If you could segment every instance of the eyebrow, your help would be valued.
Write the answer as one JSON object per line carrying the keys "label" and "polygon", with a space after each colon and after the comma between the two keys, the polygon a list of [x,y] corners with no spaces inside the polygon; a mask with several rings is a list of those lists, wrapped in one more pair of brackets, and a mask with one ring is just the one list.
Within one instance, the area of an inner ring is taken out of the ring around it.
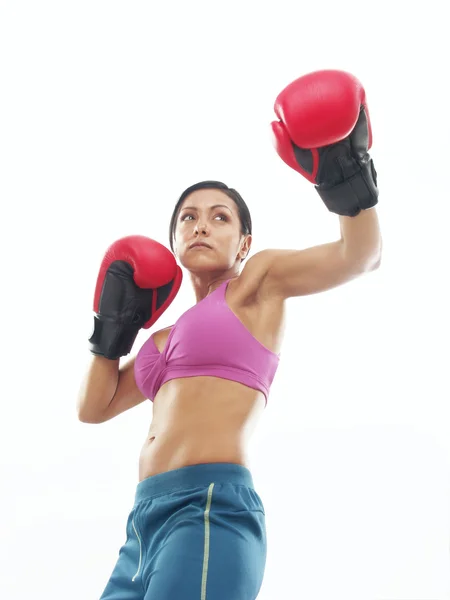
{"label": "eyebrow", "polygon": [[[222,207],[227,209],[232,213],[231,209],[228,206],[220,204],[217,204],[210,207],[210,210],[212,210],[216,208]],[[197,210],[197,208],[190,206],[186,206],[181,209],[182,210],[188,210],[186,209],[193,210]]]}

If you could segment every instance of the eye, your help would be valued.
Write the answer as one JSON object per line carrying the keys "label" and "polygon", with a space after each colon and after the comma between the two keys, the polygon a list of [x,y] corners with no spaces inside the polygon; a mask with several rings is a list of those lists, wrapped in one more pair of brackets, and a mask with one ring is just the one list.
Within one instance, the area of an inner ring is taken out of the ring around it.
{"label": "eye", "polygon": [[[194,218],[194,215],[190,213],[183,214],[180,218],[181,221],[185,221],[190,217]],[[219,217],[224,221],[228,221],[228,219],[227,215],[223,214],[220,213],[220,214],[215,215],[214,219],[218,219],[216,218]]]}

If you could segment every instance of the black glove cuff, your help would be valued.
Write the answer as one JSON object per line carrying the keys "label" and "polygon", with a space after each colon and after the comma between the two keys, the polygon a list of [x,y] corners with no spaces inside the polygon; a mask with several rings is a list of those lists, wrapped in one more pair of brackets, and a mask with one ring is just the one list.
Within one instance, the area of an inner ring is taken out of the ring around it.
{"label": "black glove cuff", "polygon": [[331,185],[323,183],[316,187],[316,189],[329,211],[339,215],[353,217],[358,215],[361,211],[374,207],[378,202],[377,175],[371,158],[367,163],[361,165],[361,170],[341,183]]}
{"label": "black glove cuff", "polygon": [[135,325],[119,323],[104,318],[94,314],[94,330],[89,340],[89,350],[95,355],[103,356],[109,359],[116,359],[129,354],[131,350],[140,328],[140,323]]}

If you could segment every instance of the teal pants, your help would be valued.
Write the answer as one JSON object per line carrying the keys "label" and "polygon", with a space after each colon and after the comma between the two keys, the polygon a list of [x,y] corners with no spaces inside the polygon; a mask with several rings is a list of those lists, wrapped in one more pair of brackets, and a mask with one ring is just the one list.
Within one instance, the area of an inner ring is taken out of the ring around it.
{"label": "teal pants", "polygon": [[254,489],[251,473],[245,466],[229,463],[209,463],[185,467],[152,476],[138,483],[133,507],[127,521],[125,544],[120,548],[117,562],[100,600],[256,600],[261,587],[265,568],[267,548],[264,507],[260,498]]}

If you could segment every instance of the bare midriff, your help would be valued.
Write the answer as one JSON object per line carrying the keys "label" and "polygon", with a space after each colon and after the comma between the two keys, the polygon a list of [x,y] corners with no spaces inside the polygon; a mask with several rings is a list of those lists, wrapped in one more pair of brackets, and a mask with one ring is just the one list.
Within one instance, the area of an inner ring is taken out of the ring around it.
{"label": "bare midriff", "polygon": [[164,384],[157,393],[153,405],[153,419],[139,458],[139,481],[156,474],[192,465],[207,463],[233,463],[247,466],[248,442],[265,407],[265,397],[263,393],[236,382],[208,376],[174,379]]}
{"label": "bare midriff", "polygon": [[[266,400],[263,393],[238,382],[211,376],[195,376],[170,380],[159,389],[153,403],[153,418],[146,440],[142,447],[139,462],[139,481],[149,476],[192,465],[208,463],[233,463],[247,466],[248,442],[265,408]],[[252,295],[234,279],[230,283],[226,292],[226,302],[235,315],[258,341],[273,352],[280,352],[284,318],[284,302],[276,297],[265,297],[259,288],[260,298],[252,302],[247,299]],[[162,352],[169,335],[170,327],[153,335],[158,350]]]}

